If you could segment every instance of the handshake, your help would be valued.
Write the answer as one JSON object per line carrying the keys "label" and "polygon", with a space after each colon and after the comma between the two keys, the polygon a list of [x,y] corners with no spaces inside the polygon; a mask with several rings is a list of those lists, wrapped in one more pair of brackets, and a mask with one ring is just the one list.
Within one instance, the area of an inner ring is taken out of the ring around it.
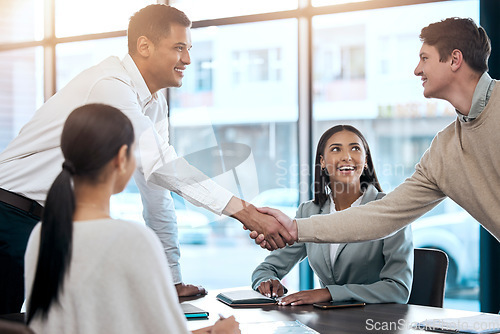
{"label": "handshake", "polygon": [[298,230],[297,223],[285,214],[279,210],[266,207],[262,208],[258,208],[242,200],[233,197],[225,209],[225,213],[240,221],[243,225],[244,229],[251,231],[250,236],[260,246],[269,250],[273,250],[284,247],[288,244],[291,245],[298,240]]}

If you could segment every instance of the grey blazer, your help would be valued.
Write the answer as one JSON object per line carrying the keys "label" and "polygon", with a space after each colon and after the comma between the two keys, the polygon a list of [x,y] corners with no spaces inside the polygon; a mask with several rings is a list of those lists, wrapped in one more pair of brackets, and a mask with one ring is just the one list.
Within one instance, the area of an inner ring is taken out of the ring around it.
{"label": "grey blazer", "polygon": [[[281,280],[297,263],[308,257],[310,266],[318,277],[322,287],[326,287],[330,292],[333,301],[357,300],[369,303],[386,303],[390,302],[407,303],[411,289],[413,273],[413,241],[411,227],[407,226],[391,236],[384,239],[358,243],[340,244],[336,254],[336,258],[333,270],[331,265],[329,244],[307,243],[299,243],[271,252],[252,274],[252,288],[257,289],[261,282],[271,279]],[[311,201],[303,203],[299,206],[296,217],[303,218],[318,214],[330,214],[330,202],[329,198],[321,208]],[[380,198],[385,194],[378,192],[374,186],[370,185],[366,190],[361,205]]]}

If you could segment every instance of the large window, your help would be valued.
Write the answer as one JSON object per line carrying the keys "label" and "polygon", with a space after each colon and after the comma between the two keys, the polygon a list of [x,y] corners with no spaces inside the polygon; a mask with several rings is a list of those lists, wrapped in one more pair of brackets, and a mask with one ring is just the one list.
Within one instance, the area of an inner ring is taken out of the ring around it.
{"label": "large window", "polygon": [[168,2],[183,11],[193,20],[202,20],[255,14],[296,9],[298,5],[298,0],[264,0],[242,1],[214,0],[210,1],[202,0],[172,0]]}
{"label": "large window", "polygon": [[41,1],[33,0],[20,0],[16,1],[1,1],[0,5],[2,16],[0,22],[0,43],[6,43],[21,42],[37,40],[41,40],[43,37],[43,4]]}
{"label": "large window", "polygon": [[[171,140],[179,155],[188,155],[192,163],[201,169],[214,173],[207,166],[207,159],[202,150],[223,145],[238,143],[251,149],[250,158],[245,150],[225,151],[240,163],[236,168],[236,176],[239,186],[227,185],[236,195],[260,205],[282,204],[268,202],[274,201],[289,190],[296,196],[287,205],[294,211],[298,204],[297,177],[296,169],[298,156],[296,123],[298,115],[297,96],[297,20],[278,20],[274,21],[195,29],[192,34],[194,48],[183,85],[180,89],[171,89],[170,110]],[[249,284],[252,271],[268,253],[254,245],[237,221],[230,219],[215,220],[212,215],[188,205],[189,209],[205,215],[205,220],[212,228],[212,233],[206,237],[206,251],[203,255],[199,253],[199,247],[182,245],[184,278],[194,281],[203,276],[207,287],[240,286]],[[209,268],[214,265],[221,266],[222,275]],[[195,67],[200,63],[205,65],[206,69]],[[185,234],[180,226],[181,236]],[[293,285],[299,284],[296,278]]]}
{"label": "large window", "polygon": [[127,30],[128,20],[136,11],[149,4],[157,2],[150,0],[108,0],[104,1],[100,0],[89,0],[85,1],[69,0],[51,0],[55,2],[55,32],[57,37],[66,37],[123,30]]}
{"label": "large window", "polygon": [[[314,153],[318,139],[327,128],[340,123],[352,124],[362,131],[368,140],[383,189],[388,193],[413,172],[414,167],[436,133],[455,118],[455,110],[445,101],[424,99],[420,79],[412,75],[418,59],[420,29],[430,23],[451,16],[471,17],[478,23],[479,0],[443,1],[415,0],[411,6],[400,6],[400,1],[350,0],[272,0],[238,1],[173,0],[166,1],[184,11],[193,21],[191,63],[186,69],[183,87],[168,90],[170,114],[170,139],[177,152],[239,196],[260,206],[276,207],[293,217],[300,200],[310,198],[311,164],[313,157],[303,152]],[[125,30],[130,16],[139,9],[155,0],[97,1],[43,0],[0,1],[3,16],[0,22],[0,123],[0,149],[4,148],[42,103],[81,71],[109,56],[123,57],[127,50]],[[175,195],[182,255],[181,264],[184,280],[211,289],[250,284],[251,271],[268,253],[252,243],[240,223],[226,217],[218,217],[194,206]],[[413,227],[415,246],[444,249],[450,258],[446,307],[478,310],[478,224],[451,201],[446,200]],[[113,215],[142,221],[140,196],[132,182],[124,193],[112,199]],[[291,291],[299,289],[298,268],[294,270],[284,282]],[[303,52],[311,44],[311,53]],[[225,159],[215,159],[222,153]]]}
{"label": "large window", "polygon": [[[412,73],[419,60],[418,56],[421,44],[418,38],[421,28],[433,22],[452,16],[471,17],[477,22],[479,17],[477,1],[457,1],[316,16],[313,20],[314,59],[313,142],[315,143],[326,129],[337,124],[351,124],[358,128],[366,137],[371,150],[379,180],[384,191],[389,192],[413,173],[415,165],[429,146],[434,135],[455,119],[456,115],[453,108],[448,102],[424,98],[420,80]],[[414,246],[442,249],[448,254],[450,263],[447,280],[446,306],[463,307],[463,300],[477,300],[468,304],[473,308],[478,308],[479,224],[449,199],[447,199],[413,225]],[[381,22],[380,17],[389,17],[392,19]]]}
{"label": "large window", "polygon": [[28,48],[16,49],[0,53],[0,101],[3,101],[0,105],[0,150],[3,150],[7,145],[17,134],[21,128],[31,117],[35,109],[43,103],[43,84],[42,80],[43,56],[43,51],[41,47],[32,47]]}
{"label": "large window", "polygon": [[127,53],[127,41],[126,37],[117,37],[104,39],[58,44],[56,48],[56,55],[57,77],[56,75],[57,90],[62,88],[72,79],[83,70],[100,62],[109,56],[113,56],[121,58]]}

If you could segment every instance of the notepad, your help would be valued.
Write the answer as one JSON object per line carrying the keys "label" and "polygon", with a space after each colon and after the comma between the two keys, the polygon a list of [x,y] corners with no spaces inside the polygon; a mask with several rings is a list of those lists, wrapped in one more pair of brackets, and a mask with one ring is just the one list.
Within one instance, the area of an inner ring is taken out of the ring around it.
{"label": "notepad", "polygon": [[206,311],[191,304],[187,303],[182,303],[180,304],[184,314],[188,320],[191,319],[204,319],[208,318],[209,312]]}
{"label": "notepad", "polygon": [[238,290],[219,293],[216,297],[218,300],[228,305],[235,307],[252,307],[276,304],[276,299],[267,297],[263,295],[256,291],[249,289],[245,289],[241,290]]}
{"label": "notepad", "polygon": [[500,315],[488,314],[484,313],[476,316],[457,318],[433,319],[422,321],[413,326],[418,329],[433,331],[444,333],[453,333],[476,334],[483,334],[500,333]]}

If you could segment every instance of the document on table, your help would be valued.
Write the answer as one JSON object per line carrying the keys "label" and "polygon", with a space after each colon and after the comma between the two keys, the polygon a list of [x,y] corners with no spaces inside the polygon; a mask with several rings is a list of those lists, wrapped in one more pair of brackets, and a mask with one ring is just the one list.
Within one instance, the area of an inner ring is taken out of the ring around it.
{"label": "document on table", "polygon": [[300,322],[301,321],[295,320],[297,321],[278,321],[268,322],[248,323],[244,323],[240,324],[240,329],[242,334],[251,334],[255,333],[264,334],[320,334],[316,331]]}
{"label": "document on table", "polygon": [[415,328],[425,330],[446,333],[484,334],[500,333],[500,315],[484,313],[476,316],[457,318],[429,319],[418,323],[414,325]]}

